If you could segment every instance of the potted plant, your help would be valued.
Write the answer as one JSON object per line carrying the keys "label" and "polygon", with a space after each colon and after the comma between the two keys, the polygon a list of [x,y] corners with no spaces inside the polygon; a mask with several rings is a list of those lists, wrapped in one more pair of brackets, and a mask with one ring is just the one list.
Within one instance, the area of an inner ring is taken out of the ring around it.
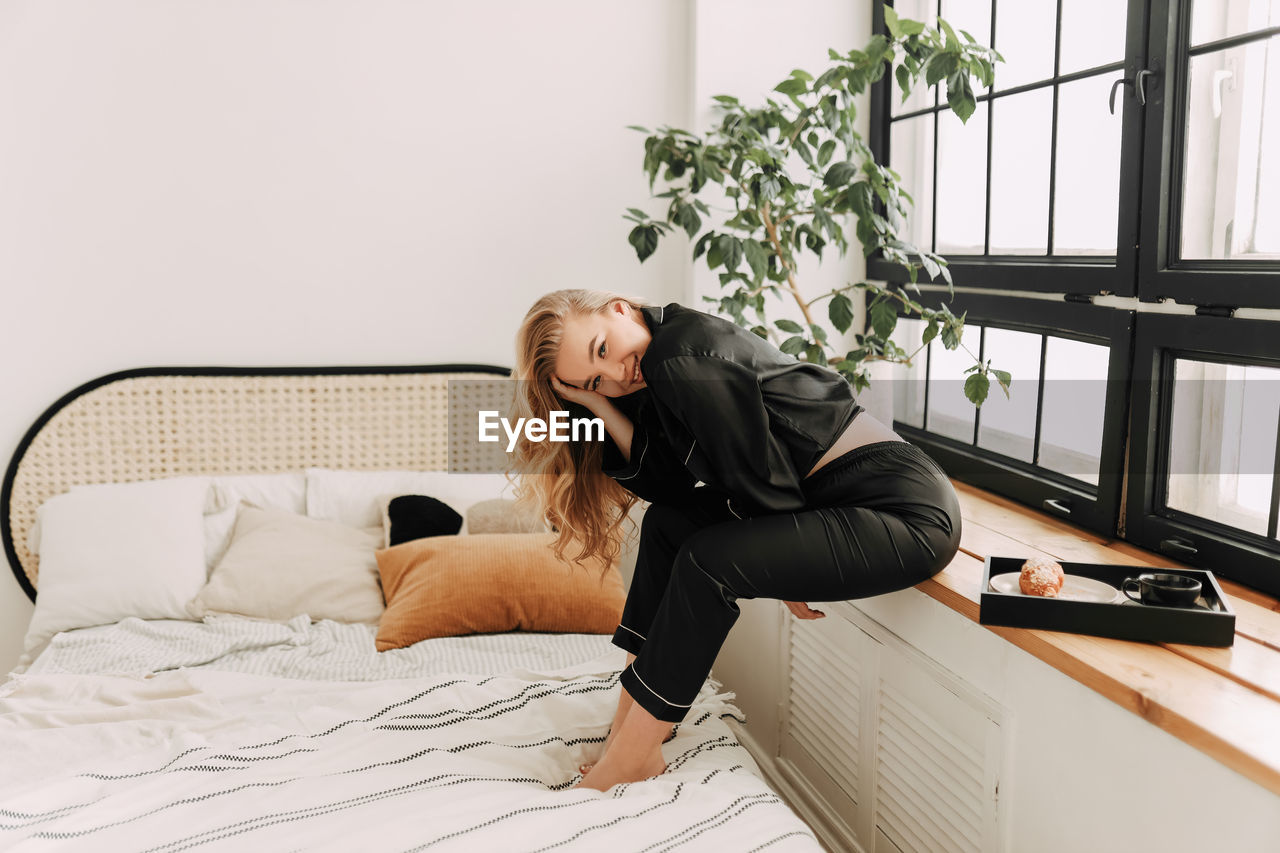
{"label": "potted plant", "polygon": [[[939,18],[936,28],[900,17],[887,5],[884,10],[887,34],[875,34],[865,48],[843,55],[829,50],[832,65],[816,77],[798,68],[773,89],[783,97],[749,108],[730,95],[715,96],[720,123],[702,137],[678,128],[633,128],[646,134],[644,160],[652,197],[668,200],[664,218],[653,218],[640,208],[630,208],[625,217],[635,223],[628,238],[642,262],[654,252],[661,238],[680,228],[693,240],[693,260],[704,256],[726,292],[717,302],[718,310],[800,359],[835,367],[860,393],[870,385],[865,363],[876,360],[909,364],[912,357],[937,336],[947,349],[961,348],[965,315],[952,313],[945,304],[929,309],[911,297],[921,270],[930,281],[941,278],[954,296],[946,260],[911,244],[898,235],[912,198],[899,186],[900,176],[876,159],[854,126],[855,99],[883,75],[893,74],[905,98],[922,77],[928,86],[945,81],[948,107],[964,122],[976,109],[971,77],[990,86],[998,54]],[[798,256],[807,250],[819,258],[832,243],[843,257],[850,243],[844,223],[850,218],[865,255],[877,252],[906,268],[911,282],[904,288],[862,281],[816,294],[805,294],[798,282]],[[993,377],[1007,395],[1012,377],[975,357],[963,390],[976,406],[985,400]],[[855,315],[851,292],[865,292],[868,323],[850,351],[839,352],[825,324],[846,334]],[[925,320],[921,344],[910,353],[890,339],[901,311]],[[805,322],[766,317],[766,294],[794,299]],[[699,195],[715,187],[733,208],[719,216]],[[748,308],[757,316],[754,322],[744,315]],[[825,318],[817,315],[825,301]]]}

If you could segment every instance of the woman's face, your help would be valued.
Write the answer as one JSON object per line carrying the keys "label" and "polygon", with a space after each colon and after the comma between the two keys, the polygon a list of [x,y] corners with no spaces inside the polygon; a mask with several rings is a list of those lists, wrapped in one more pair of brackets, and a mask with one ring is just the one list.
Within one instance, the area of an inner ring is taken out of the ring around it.
{"label": "woman's face", "polygon": [[625,396],[646,386],[639,364],[651,340],[651,334],[641,314],[624,301],[615,300],[604,313],[570,315],[565,318],[560,349],[555,366],[557,377],[566,384],[595,391],[607,397]]}

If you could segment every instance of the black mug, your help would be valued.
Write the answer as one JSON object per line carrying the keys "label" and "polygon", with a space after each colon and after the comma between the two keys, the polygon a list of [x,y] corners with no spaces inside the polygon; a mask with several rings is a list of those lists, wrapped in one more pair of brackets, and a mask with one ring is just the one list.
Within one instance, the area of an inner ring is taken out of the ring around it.
{"label": "black mug", "polygon": [[[1121,588],[1127,598],[1147,605],[1168,606],[1185,606],[1194,604],[1201,592],[1202,586],[1200,581],[1184,575],[1168,573],[1148,573],[1141,574],[1136,578],[1126,578],[1123,582]],[[1132,584],[1139,594],[1136,598],[1130,590]]]}

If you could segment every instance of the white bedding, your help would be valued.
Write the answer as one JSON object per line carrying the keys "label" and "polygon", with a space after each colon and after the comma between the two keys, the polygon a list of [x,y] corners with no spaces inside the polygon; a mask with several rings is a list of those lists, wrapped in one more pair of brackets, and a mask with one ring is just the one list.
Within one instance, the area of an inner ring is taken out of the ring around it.
{"label": "white bedding", "polygon": [[[192,849],[279,850],[635,851],[650,850],[819,850],[811,832],[761,780],[752,760],[721,718],[739,713],[710,681],[673,739],[663,747],[669,771],[652,780],[599,792],[571,790],[578,763],[596,756],[617,700],[623,655],[603,637],[515,634],[427,642],[368,670],[358,626],[251,623],[227,618],[209,624],[136,621],[61,636],[31,668],[0,686],[0,848],[174,851]],[[73,674],[98,665],[120,674]],[[489,674],[461,673],[476,665]]]}

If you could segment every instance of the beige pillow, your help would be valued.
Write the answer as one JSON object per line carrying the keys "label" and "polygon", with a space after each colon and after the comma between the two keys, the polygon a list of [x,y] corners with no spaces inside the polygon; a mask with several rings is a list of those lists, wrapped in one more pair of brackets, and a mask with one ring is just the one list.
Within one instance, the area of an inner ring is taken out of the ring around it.
{"label": "beige pillow", "polygon": [[381,530],[363,530],[335,522],[318,520],[280,509],[263,509],[241,503],[231,542],[204,589],[188,604],[188,611],[197,619],[211,613],[231,613],[283,622],[305,612],[314,620],[327,619],[344,622],[377,623],[384,608],[374,553],[381,544]]}
{"label": "beige pillow", "polygon": [[379,651],[408,646],[425,639],[469,634],[514,631],[613,633],[619,622],[626,594],[616,566],[605,567],[599,559],[579,565],[559,562],[551,549],[554,533],[530,534],[474,534],[423,538],[378,551],[376,556],[387,603],[375,642]]}
{"label": "beige pillow", "polygon": [[521,510],[513,499],[496,498],[479,502],[471,506],[466,512],[466,531],[471,534],[500,533],[524,533],[543,532],[547,530],[546,524],[538,517],[537,512],[527,508]]}

